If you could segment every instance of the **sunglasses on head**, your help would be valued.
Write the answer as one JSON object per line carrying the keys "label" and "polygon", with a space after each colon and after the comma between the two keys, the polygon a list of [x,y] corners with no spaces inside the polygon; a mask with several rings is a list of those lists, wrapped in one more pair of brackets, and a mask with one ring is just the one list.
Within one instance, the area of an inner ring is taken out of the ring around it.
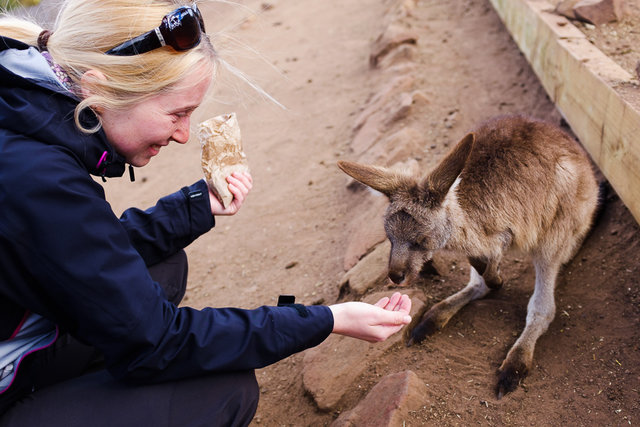
{"label": "sunglasses on head", "polygon": [[105,54],[123,56],[130,56],[145,53],[164,46],[169,46],[178,51],[184,51],[193,48],[199,44],[201,39],[201,34],[205,32],[204,22],[201,14],[196,5],[180,7],[163,17],[161,24],[154,29],[127,41],[107,51]]}

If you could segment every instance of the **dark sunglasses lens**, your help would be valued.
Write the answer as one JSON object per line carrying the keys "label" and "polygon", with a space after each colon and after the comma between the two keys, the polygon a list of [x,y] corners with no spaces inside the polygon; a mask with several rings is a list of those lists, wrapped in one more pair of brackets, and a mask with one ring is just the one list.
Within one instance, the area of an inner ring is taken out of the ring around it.
{"label": "dark sunglasses lens", "polygon": [[166,44],[171,46],[176,50],[181,51],[189,49],[195,46],[199,43],[201,35],[201,29],[198,17],[195,14],[190,8],[181,8],[164,18],[160,27],[160,31],[165,40]]}

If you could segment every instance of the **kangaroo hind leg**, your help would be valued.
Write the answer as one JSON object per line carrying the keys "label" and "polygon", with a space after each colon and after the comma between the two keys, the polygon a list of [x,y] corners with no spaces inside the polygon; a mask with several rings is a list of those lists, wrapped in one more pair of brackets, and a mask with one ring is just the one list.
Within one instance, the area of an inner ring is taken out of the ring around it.
{"label": "kangaroo hind leg", "polygon": [[496,394],[499,400],[505,394],[514,390],[529,372],[532,366],[534,350],[538,338],[547,330],[555,315],[555,302],[554,293],[557,276],[561,263],[533,257],[536,275],[534,291],[528,303],[526,323],[525,328],[506,356],[498,371],[498,380],[496,388]]}

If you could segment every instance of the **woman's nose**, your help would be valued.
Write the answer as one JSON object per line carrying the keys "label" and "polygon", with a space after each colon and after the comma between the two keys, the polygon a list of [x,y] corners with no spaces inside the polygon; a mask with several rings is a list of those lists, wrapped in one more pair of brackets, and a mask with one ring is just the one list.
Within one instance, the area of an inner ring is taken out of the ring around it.
{"label": "woman's nose", "polygon": [[184,144],[188,142],[189,137],[190,121],[189,117],[185,117],[180,119],[178,126],[171,138],[177,142],[177,143]]}

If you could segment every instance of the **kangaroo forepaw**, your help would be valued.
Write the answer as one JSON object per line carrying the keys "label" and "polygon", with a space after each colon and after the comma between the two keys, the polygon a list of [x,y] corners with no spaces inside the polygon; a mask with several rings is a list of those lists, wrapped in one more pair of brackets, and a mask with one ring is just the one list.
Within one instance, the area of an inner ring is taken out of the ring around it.
{"label": "kangaroo forepaw", "polygon": [[422,341],[428,336],[432,335],[440,329],[436,324],[432,318],[426,318],[421,321],[416,327],[411,330],[409,338],[406,343],[407,347],[411,346],[411,345],[420,343]]}
{"label": "kangaroo forepaw", "polygon": [[519,367],[509,366],[502,369],[498,372],[498,379],[496,387],[496,395],[497,399],[501,399],[506,394],[515,390],[528,373],[528,369],[523,365],[517,366]]}

